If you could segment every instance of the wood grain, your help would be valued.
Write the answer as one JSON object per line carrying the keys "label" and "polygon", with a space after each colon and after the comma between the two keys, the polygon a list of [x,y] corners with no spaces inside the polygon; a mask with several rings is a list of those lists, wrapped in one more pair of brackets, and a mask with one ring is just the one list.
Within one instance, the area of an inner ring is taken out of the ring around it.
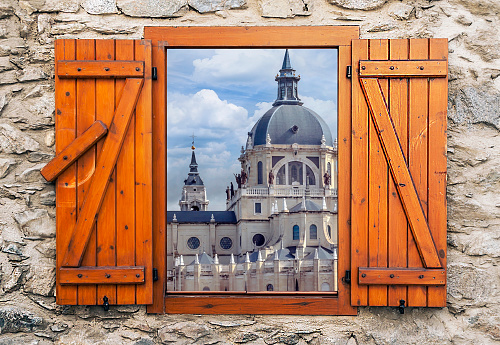
{"label": "wood grain", "polygon": [[[77,215],[76,165],[75,163],[70,166],[57,178],[56,185],[56,250],[58,254],[56,257],[56,281],[60,282],[59,269],[62,264],[63,257],[58,253],[63,253],[66,248],[71,237],[71,233],[67,231],[68,227],[73,228],[76,223]],[[56,72],[55,81],[55,102],[56,154],[61,153],[76,137],[76,81],[67,79],[63,80],[58,78]],[[74,39],[55,40],[55,59],[76,59],[76,43]],[[76,305],[78,301],[77,298],[77,286],[61,286],[58,282],[56,285],[56,303],[63,305]]]}
{"label": "wood grain", "polygon": [[393,128],[387,108],[377,79],[366,78],[362,78],[361,83],[379,136],[394,179],[407,216],[409,221],[416,244],[423,262],[426,268],[441,268],[437,252],[430,232],[425,217],[416,189],[402,153],[398,138]]}
{"label": "wood grain", "polygon": [[109,267],[89,267],[67,268],[60,268],[60,284],[64,285],[87,284],[144,284],[145,278],[145,269],[143,266],[129,267],[120,267],[113,266]]}
{"label": "wood grain", "polygon": [[[135,258],[136,214],[135,209],[135,160],[134,153],[135,131],[135,110],[123,144],[118,157],[116,168],[116,185],[117,195],[116,199],[117,215],[117,228],[116,232],[117,250],[117,265],[136,265]],[[117,40],[116,45],[116,58],[122,60],[133,60],[135,57],[135,40]],[[117,304],[136,304],[136,286],[119,285],[117,288]],[[118,104],[120,102],[125,84],[125,80],[121,79],[116,79],[116,85],[115,96]]]}
{"label": "wood grain", "polygon": [[[142,78],[144,74],[144,63],[141,61],[123,61],[125,60],[115,61],[109,59],[104,55],[96,58],[103,61],[56,61],[59,65],[57,72],[59,78]],[[96,40],[96,42],[102,41],[98,44],[108,44],[106,43],[101,43],[107,41],[109,42],[113,40]],[[115,54],[110,53],[110,56]]]}
{"label": "wood grain", "polygon": [[[447,240],[446,236],[447,226],[446,176],[447,166],[447,107],[448,79],[439,78],[429,80],[429,127],[428,131],[429,137],[428,178],[428,185],[429,189],[428,196],[429,209],[428,218],[429,226],[433,236],[442,266],[446,269],[446,262]],[[428,291],[427,306],[432,307],[446,307],[446,286],[429,286]],[[432,59],[448,59],[448,43],[446,39],[430,39],[429,50],[429,57]]]}
{"label": "wood grain", "polygon": [[[422,207],[424,215],[428,215],[427,192],[428,159],[427,161],[428,145],[428,80],[420,78],[411,78],[409,81],[409,89],[408,105],[409,109],[408,134],[408,166],[414,182]],[[427,288],[424,286],[409,286],[407,306],[426,306],[427,302]],[[409,44],[409,59],[428,59],[428,39],[412,39]],[[409,234],[408,239],[408,267],[426,267],[419,256],[418,244],[416,243],[417,239],[413,236]]]}
{"label": "wood grain", "polygon": [[405,60],[397,61],[393,60],[389,61],[359,61],[360,67],[360,77],[394,78],[423,77],[447,77],[447,60]]}
{"label": "wood grain", "polygon": [[394,268],[360,268],[358,278],[360,284],[372,285],[373,284],[398,285],[444,285],[446,280],[446,271],[443,269],[416,269],[404,268],[400,269]]}
{"label": "wood grain", "polygon": [[[89,79],[81,80],[77,81],[77,120],[76,127],[78,136],[82,135],[95,121],[95,106],[96,102],[95,87],[95,79]],[[96,151],[94,146],[80,157],[77,164],[77,188],[78,220],[81,218],[83,203],[88,194],[91,180],[95,170],[95,161]],[[88,232],[87,238],[85,244],[90,244],[85,252],[81,252],[79,260],[85,266],[96,266],[96,233],[95,228],[91,227]],[[76,58],[79,60],[95,60],[95,40],[85,39],[76,40]],[[96,295],[97,291],[96,286],[78,286],[78,305],[91,305],[96,304]],[[71,239],[67,245],[71,246]],[[63,266],[65,265],[63,260]]]}
{"label": "wood grain", "polygon": [[[369,183],[368,245],[369,267],[387,267],[387,255],[388,247],[387,242],[388,212],[388,167],[380,141],[372,117],[369,120],[369,171],[368,175]],[[382,285],[378,286],[370,286],[368,290],[368,304],[371,306],[382,306],[387,305],[387,286]],[[369,55],[370,59],[388,59],[389,40],[372,40],[369,41]],[[381,80],[379,82],[383,93],[387,96],[389,92],[388,80]]]}
{"label": "wood grain", "polygon": [[[389,173],[388,198],[388,267],[407,267],[407,251],[408,225],[405,213],[395,185],[393,177]],[[389,98],[389,109],[394,128],[399,139],[402,151],[405,157],[408,157],[408,142],[407,138],[408,120],[408,79],[404,78],[401,79],[395,78],[389,81],[390,85]],[[404,60],[408,58],[408,49],[409,41],[406,39],[395,39],[390,41],[390,60]],[[388,306],[399,306],[400,300],[407,300],[407,286],[389,285],[388,290]]]}
{"label": "wood grain", "polygon": [[152,48],[151,41],[147,40],[141,41],[136,41],[135,48],[135,59],[144,61],[146,68],[143,86],[137,102],[135,119],[136,123],[135,130],[135,190],[136,202],[135,206],[136,220],[135,256],[136,265],[140,265],[145,267],[145,273],[147,278],[144,285],[136,287],[136,304],[153,304],[153,283],[152,279],[153,275],[153,259],[152,236],[153,222],[152,171],[153,166],[152,147],[152,80],[151,76],[152,66]]}
{"label": "wood grain", "polygon": [[[358,78],[359,70],[353,71],[352,82],[352,156],[352,168],[351,210],[352,214],[351,223],[351,240],[352,244],[351,253],[351,259],[352,277],[358,277],[358,267],[368,267],[368,206],[369,202],[368,197],[368,148],[369,138],[368,134],[369,126],[369,117],[367,104]],[[359,286],[356,279],[352,279],[351,284],[351,305],[356,306],[367,305],[368,301],[368,290],[367,286]],[[356,40],[352,42],[352,66],[359,66],[358,62],[359,60],[368,58],[368,40]]]}
{"label": "wood grain", "polygon": [[321,47],[331,47],[343,45],[350,45],[352,40],[359,38],[359,26],[308,26],[296,27],[290,26],[268,27],[254,27],[144,27],[144,38],[152,40],[156,46],[160,40],[168,47],[178,48],[201,48],[214,47],[228,48],[235,47],[239,48],[250,47],[256,48],[273,47],[293,48],[306,47],[310,48]]}
{"label": "wood grain", "polygon": [[83,206],[63,260],[63,265],[67,267],[77,267],[81,265],[83,253],[89,241],[91,232],[100,208],[104,196],[104,192],[109,182],[109,178],[113,170],[134,110],[143,83],[143,79],[127,79],[126,85],[109,129],[108,135],[103,146],[103,151],[98,163],[89,191]]}
{"label": "wood grain", "polygon": [[50,182],[54,181],[55,179],[78,159],[82,155],[87,151],[101,138],[107,134],[107,127],[100,121],[96,121],[92,126],[70,144],[46,165],[42,168],[40,172],[45,179]]}
{"label": "wood grain", "polygon": [[[116,266],[116,216],[115,201],[116,197],[115,192],[115,172],[113,171],[109,179],[109,183],[107,187],[104,191],[104,197],[96,224],[97,234],[97,266]],[[98,79],[96,82],[96,118],[110,126],[112,121],[115,109],[115,83],[114,79]],[[96,59],[101,60],[114,59],[115,53],[115,40],[96,40]],[[108,299],[108,303],[113,305],[117,303],[115,285],[98,285],[97,292],[98,304],[103,305],[105,295]],[[102,154],[104,139],[97,144],[97,160],[99,160]]]}
{"label": "wood grain", "polygon": [[157,67],[157,80],[153,82],[152,90],[153,118],[152,142],[153,168],[153,195],[153,267],[158,268],[158,280],[153,283],[153,304],[147,306],[147,313],[164,313],[165,309],[166,273],[166,214],[166,173],[166,126],[167,122],[166,113],[166,65],[166,48],[157,46],[152,48],[152,60],[153,66]]}

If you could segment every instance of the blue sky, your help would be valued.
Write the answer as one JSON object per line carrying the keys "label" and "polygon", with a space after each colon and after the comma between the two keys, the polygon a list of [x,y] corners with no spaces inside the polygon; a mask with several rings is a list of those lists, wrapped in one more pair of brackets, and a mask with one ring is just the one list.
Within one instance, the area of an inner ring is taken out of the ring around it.
{"label": "blue sky", "polygon": [[[195,135],[196,154],[200,175],[207,189],[207,196],[210,201],[209,210],[225,210],[225,188],[234,178],[233,174],[240,171],[239,157],[241,146],[245,144],[247,135],[257,120],[269,109],[276,98],[277,84],[274,79],[283,62],[284,49],[217,49],[168,49],[167,59],[167,210],[179,210],[178,201],[181,195],[183,182],[188,173],[191,154],[191,134]],[[337,51],[332,49],[289,49],[292,66],[301,77],[298,86],[299,95],[305,106],[315,111],[328,123],[335,139],[337,135]]]}

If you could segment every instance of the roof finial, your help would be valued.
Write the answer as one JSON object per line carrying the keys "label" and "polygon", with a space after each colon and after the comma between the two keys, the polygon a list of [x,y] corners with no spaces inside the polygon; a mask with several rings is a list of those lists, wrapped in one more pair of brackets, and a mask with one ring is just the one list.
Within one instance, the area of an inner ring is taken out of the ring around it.
{"label": "roof finial", "polygon": [[194,135],[194,131],[193,133],[190,137],[192,138],[192,150],[195,150],[195,146],[194,145],[196,136]]}

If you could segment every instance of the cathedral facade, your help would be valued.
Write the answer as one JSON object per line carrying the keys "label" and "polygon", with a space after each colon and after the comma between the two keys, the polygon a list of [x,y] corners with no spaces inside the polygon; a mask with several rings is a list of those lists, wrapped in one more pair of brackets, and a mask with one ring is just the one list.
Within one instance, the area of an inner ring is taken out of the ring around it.
{"label": "cathedral facade", "polygon": [[249,133],[240,155],[241,171],[236,176],[235,185],[231,182],[226,191],[226,211],[207,211],[208,203],[205,187],[199,174],[193,145],[190,170],[182,190],[182,196],[179,202],[180,211],[167,211],[167,291],[337,291],[337,144],[324,120],[313,111],[303,106],[298,95],[298,84],[300,77],[291,66],[288,49],[276,79],[278,86],[277,97],[272,107],[257,122]]}

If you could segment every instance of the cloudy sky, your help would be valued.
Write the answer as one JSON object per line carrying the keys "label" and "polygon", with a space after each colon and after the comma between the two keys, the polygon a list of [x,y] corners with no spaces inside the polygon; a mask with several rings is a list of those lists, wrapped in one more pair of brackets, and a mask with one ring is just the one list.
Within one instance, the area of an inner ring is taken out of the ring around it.
{"label": "cloudy sky", "polygon": [[[225,188],[234,178],[233,174],[240,171],[239,157],[241,146],[245,144],[247,135],[257,120],[269,109],[276,98],[277,84],[274,78],[282,65],[285,49],[222,49],[218,50],[198,49],[169,49],[167,59],[167,177],[167,210],[179,210],[178,202],[180,198],[184,179],[187,178],[191,154],[191,135],[195,135],[196,154],[200,175],[207,189],[207,196],[210,201],[209,210],[225,210]],[[332,49],[293,49],[289,51],[292,66],[301,77],[298,86],[299,95],[305,106],[315,111],[328,123],[334,139],[337,135],[336,112],[337,96],[337,51]]]}

